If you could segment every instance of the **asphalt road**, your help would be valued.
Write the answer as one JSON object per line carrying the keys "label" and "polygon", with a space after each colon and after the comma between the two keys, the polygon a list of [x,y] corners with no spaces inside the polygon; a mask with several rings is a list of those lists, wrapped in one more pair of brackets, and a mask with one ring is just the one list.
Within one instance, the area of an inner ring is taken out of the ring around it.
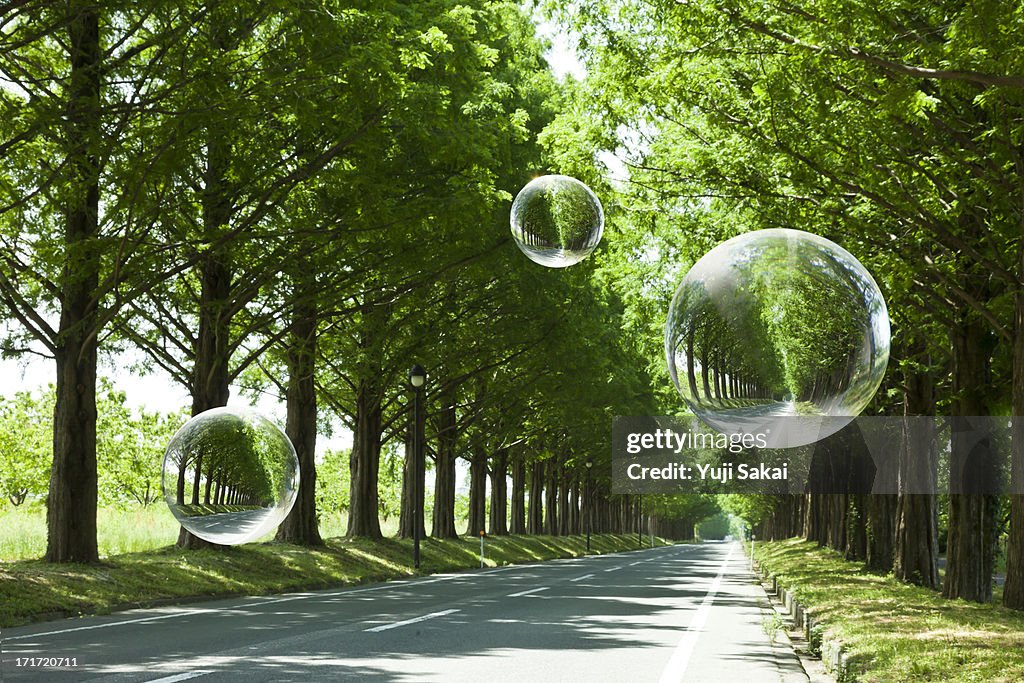
{"label": "asphalt road", "polygon": [[[39,624],[4,631],[0,670],[3,681],[54,681],[195,683],[294,681],[629,681],[795,682],[808,680],[789,648],[770,642],[763,626],[768,604],[737,544],[707,543],[446,575],[345,589],[227,600]],[[75,667],[25,667],[25,660],[32,657],[75,658]]]}
{"label": "asphalt road", "polygon": [[221,536],[219,542],[227,544],[241,541],[262,525],[273,513],[273,509],[261,509],[224,513],[218,513],[192,517],[188,520],[192,530],[200,532],[203,537],[211,539]]}

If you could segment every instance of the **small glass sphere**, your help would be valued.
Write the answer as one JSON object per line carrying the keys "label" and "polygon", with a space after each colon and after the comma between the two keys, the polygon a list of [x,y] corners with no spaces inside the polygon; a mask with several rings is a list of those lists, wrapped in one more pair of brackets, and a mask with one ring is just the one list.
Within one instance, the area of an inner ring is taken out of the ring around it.
{"label": "small glass sphere", "polygon": [[839,430],[863,410],[872,399],[886,371],[890,348],[890,325],[886,305],[877,284],[861,263],[845,249],[822,237],[798,230],[772,229],[746,233],[716,246],[691,268],[676,291],[669,310],[665,333],[666,354],[671,378],[688,407],[709,426],[725,434],[766,434],[767,447],[784,448],[810,444]]}
{"label": "small glass sphere", "polygon": [[574,178],[562,175],[546,175],[534,179],[521,190],[513,202],[510,218],[512,234],[520,250],[536,263],[553,268],[568,267],[586,258],[599,244],[603,232],[604,216],[601,204],[595,194],[585,184]]}
{"label": "small glass sphere", "polygon": [[184,528],[196,536],[215,544],[234,545],[253,541],[270,532],[285,519],[295,501],[299,484],[299,463],[294,447],[284,432],[274,423],[253,410],[221,407],[206,411],[192,418],[174,434],[164,454],[162,483],[165,500],[171,512]]}

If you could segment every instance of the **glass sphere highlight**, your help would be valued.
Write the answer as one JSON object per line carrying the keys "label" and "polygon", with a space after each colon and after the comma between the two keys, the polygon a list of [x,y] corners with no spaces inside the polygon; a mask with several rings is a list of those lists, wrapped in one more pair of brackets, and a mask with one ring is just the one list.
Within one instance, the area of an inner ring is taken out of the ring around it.
{"label": "glass sphere highlight", "polygon": [[513,202],[510,218],[512,235],[521,251],[536,263],[553,268],[562,268],[576,264],[588,256],[600,242],[604,225],[603,207],[597,197],[585,184],[574,178],[562,175],[546,175],[534,179],[521,190]]}
{"label": "glass sphere highlight", "polygon": [[234,545],[252,541],[270,532],[284,520],[295,502],[299,484],[299,464],[295,449],[285,433],[274,423],[253,410],[223,407],[206,411],[192,418],[175,433],[166,450],[163,462],[162,486],[165,500],[171,512],[184,528],[196,536],[215,544]]}
{"label": "glass sphere highlight", "polygon": [[666,356],[673,383],[689,408],[713,429],[730,434],[764,434],[769,448],[786,448],[810,444],[839,430],[860,413],[872,399],[885,373],[890,351],[890,322],[885,302],[873,277],[855,257],[838,245],[822,237],[798,230],[772,229],[746,233],[716,246],[690,269],[676,291],[669,310],[665,333]]}

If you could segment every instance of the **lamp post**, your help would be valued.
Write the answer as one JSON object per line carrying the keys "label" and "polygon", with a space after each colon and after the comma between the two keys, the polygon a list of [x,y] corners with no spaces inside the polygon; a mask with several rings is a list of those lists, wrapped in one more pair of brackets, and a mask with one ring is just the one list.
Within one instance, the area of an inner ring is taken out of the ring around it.
{"label": "lamp post", "polygon": [[591,532],[592,522],[591,479],[591,469],[593,464],[591,460],[587,460],[585,464],[587,476],[585,491],[585,498],[587,518],[587,540],[586,549],[588,553],[591,551]]}
{"label": "lamp post", "polygon": [[420,568],[420,539],[423,528],[424,490],[424,473],[423,422],[421,418],[421,396],[426,380],[426,372],[422,366],[415,364],[409,371],[408,376],[409,382],[413,390],[413,468],[414,474],[413,499],[413,508],[414,568]]}

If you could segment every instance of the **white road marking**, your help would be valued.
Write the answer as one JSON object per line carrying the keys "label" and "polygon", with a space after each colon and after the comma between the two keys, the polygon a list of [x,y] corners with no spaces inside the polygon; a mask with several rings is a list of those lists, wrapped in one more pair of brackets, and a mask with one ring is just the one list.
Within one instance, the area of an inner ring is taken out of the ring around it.
{"label": "white road marking", "polygon": [[621,566],[617,566],[602,570],[605,572],[612,572],[618,570],[622,568]]}
{"label": "white road marking", "polygon": [[25,635],[6,637],[7,641],[31,639],[41,637],[88,630],[92,630],[137,623],[144,623],[166,619],[197,615],[218,612],[222,610],[214,609],[197,609],[185,612],[128,620],[91,625]]}
{"label": "white road marking", "polygon": [[516,593],[510,594],[506,597],[519,597],[547,590],[550,588],[548,587],[540,587],[538,588],[522,591]]}
{"label": "white road marking", "polygon": [[397,622],[364,629],[365,632],[380,632],[439,617],[454,613],[461,611],[457,609],[449,609],[424,615],[414,618]]}
{"label": "white road marking", "polygon": [[696,643],[709,615],[713,602],[736,546],[732,545],[718,573],[693,617],[690,624],[677,645],[660,679],[660,683],[679,683],[683,678]]}
{"label": "white road marking", "polygon": [[179,682],[193,679],[213,673],[212,671],[197,671],[193,672],[188,672],[160,678],[149,681],[146,683],[179,683]]}
{"label": "white road marking", "polygon": [[573,582],[580,581],[586,579],[591,578],[595,575],[593,574],[589,574],[581,576],[569,580]]}

